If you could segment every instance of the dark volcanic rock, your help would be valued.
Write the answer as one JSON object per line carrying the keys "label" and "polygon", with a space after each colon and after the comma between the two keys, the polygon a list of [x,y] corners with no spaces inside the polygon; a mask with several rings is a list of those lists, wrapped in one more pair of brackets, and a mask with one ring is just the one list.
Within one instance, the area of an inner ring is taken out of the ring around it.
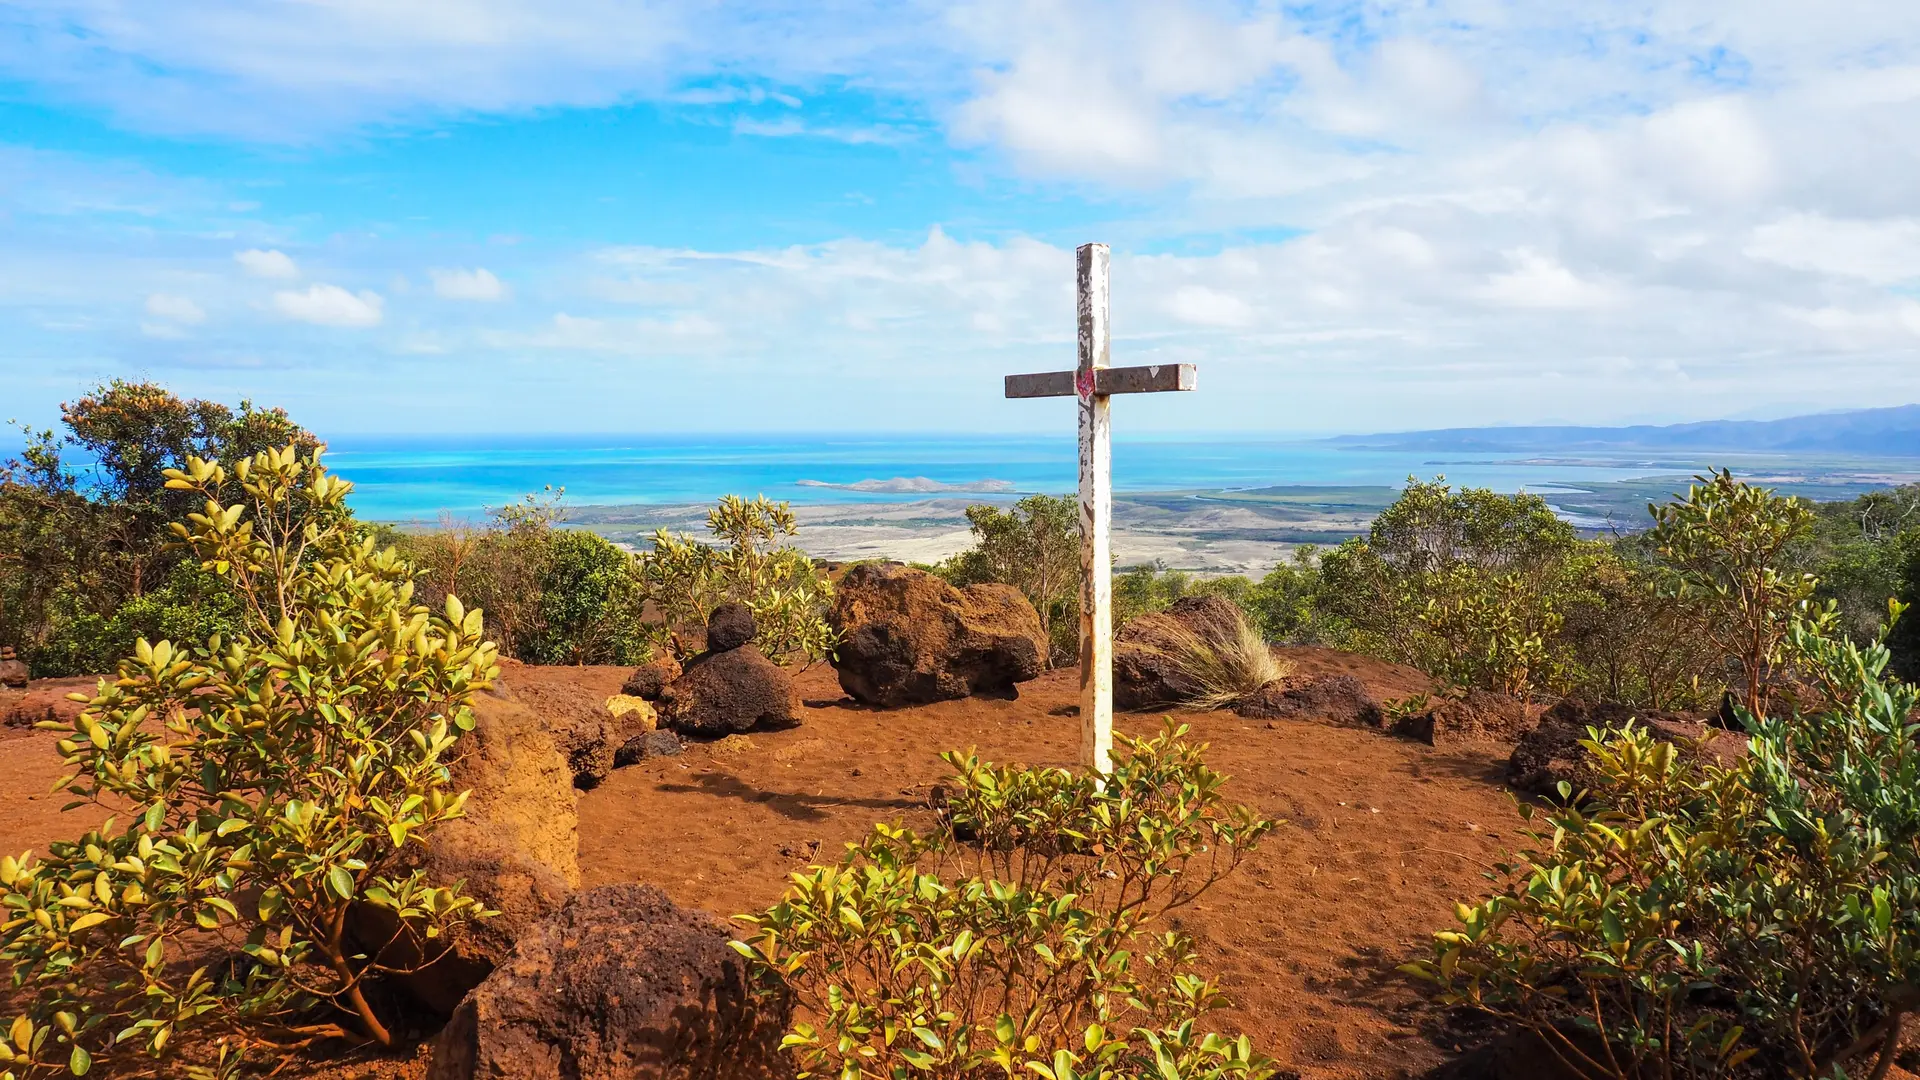
{"label": "dark volcanic rock", "polygon": [[790,1011],[784,999],[754,994],[746,961],[729,947],[727,927],[704,913],[679,908],[654,886],[620,883],[577,893],[554,918],[523,937],[507,962],[467,996],[433,1045],[429,1080],[769,1080],[792,1075],[794,1066],[778,1049]]}
{"label": "dark volcanic rock", "polygon": [[1044,667],[1048,645],[1036,611],[1019,591],[1006,585],[984,584],[958,589],[932,574],[896,563],[858,565],[838,583],[830,623],[842,638],[833,660],[843,690],[862,703],[891,709],[976,695],[1015,696],[1016,684],[1038,678]]}
{"label": "dark volcanic rock", "polygon": [[1615,703],[1590,704],[1566,698],[1544,713],[1538,726],[1521,739],[1509,759],[1508,784],[1517,790],[1558,800],[1560,783],[1567,783],[1575,797],[1594,782],[1588,752],[1579,744],[1590,737],[1589,727],[1603,732],[1621,729],[1630,721],[1648,729],[1658,739],[1673,743],[1685,753],[1722,764],[1733,764],[1747,753],[1745,737],[1680,714],[1641,709]]}
{"label": "dark volcanic rock", "polygon": [[1223,641],[1239,631],[1239,611],[1231,601],[1219,596],[1196,596],[1181,598],[1164,611],[1139,615],[1129,620],[1116,636],[1114,647],[1114,707],[1132,711],[1176,706],[1199,695],[1204,689],[1180,672],[1177,661],[1186,643],[1194,637],[1209,641]]}
{"label": "dark volcanic rock", "polygon": [[1233,711],[1242,716],[1255,719],[1305,719],[1345,726],[1381,727],[1383,712],[1360,680],[1352,675],[1337,674],[1304,680],[1290,677],[1274,681],[1233,706]]}
{"label": "dark volcanic rock", "polygon": [[1526,702],[1509,696],[1474,688],[1461,697],[1434,697],[1425,711],[1400,717],[1392,728],[1392,733],[1435,745],[1462,742],[1515,742],[1535,727],[1534,713]]}
{"label": "dark volcanic rock", "polygon": [[681,665],[670,656],[663,656],[635,669],[623,685],[622,693],[650,701],[657,701],[666,687],[682,674]]}
{"label": "dark volcanic rock", "polygon": [[797,703],[791,675],[763,655],[755,646],[747,645],[724,652],[703,654],[689,662],[684,673],[664,691],[659,703],[662,722],[685,734],[712,737],[747,731],[755,727],[786,727],[797,723]]}
{"label": "dark volcanic rock", "polygon": [[707,625],[706,648],[709,653],[720,653],[733,650],[752,642],[757,632],[753,614],[747,605],[735,602],[721,605],[712,612]]}
{"label": "dark volcanic rock", "polygon": [[621,749],[616,757],[616,766],[624,767],[652,758],[678,756],[684,748],[678,737],[672,731],[656,730],[645,732],[629,740]]}

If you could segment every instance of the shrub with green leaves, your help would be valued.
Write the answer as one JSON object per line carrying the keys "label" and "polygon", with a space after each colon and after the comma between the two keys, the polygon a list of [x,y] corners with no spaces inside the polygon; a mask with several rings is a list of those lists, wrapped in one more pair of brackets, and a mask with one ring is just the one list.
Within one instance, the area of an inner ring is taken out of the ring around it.
{"label": "shrub with green leaves", "polygon": [[159,385],[114,380],[61,407],[61,431],[25,429],[26,443],[18,458],[0,465],[0,641],[16,647],[38,677],[95,673],[109,670],[142,633],[185,631],[232,631],[218,620],[232,606],[199,575],[181,573],[183,554],[173,543],[167,526],[195,508],[189,494],[166,488],[166,470],[185,467],[190,457],[235,461],[271,447],[294,444],[308,450],[318,443],[281,410],[180,398]]}
{"label": "shrub with green leaves", "polygon": [[490,511],[492,525],[477,528],[446,515],[435,530],[400,536],[401,548],[418,570],[419,591],[431,606],[453,593],[473,601],[487,612],[488,633],[506,655],[534,664],[638,664],[651,658],[638,566],[633,556],[595,533],[562,527],[564,488],[551,488]]}
{"label": "shrub with green leaves", "polygon": [[1751,754],[1738,765],[1722,768],[1652,739],[1643,729],[1591,733],[1586,744],[1597,780],[1580,805],[1556,809],[1510,866],[1500,894],[1458,907],[1459,928],[1437,934],[1429,956],[1405,969],[1440,986],[1442,1002],[1476,1007],[1525,1027],[1580,1075],[1592,1077],[1821,1077],[1886,1075],[1908,1015],[1920,1005],[1920,732],[1913,720],[1920,689],[1885,679],[1887,648],[1825,637],[1803,622],[1790,630],[1791,645],[1827,691],[1826,708],[1790,718],[1749,718]]}
{"label": "shrub with green leaves", "polygon": [[943,755],[954,770],[941,829],[927,836],[896,825],[880,825],[836,866],[817,866],[797,876],[783,901],[759,916],[741,917],[754,931],[735,947],[793,994],[802,1018],[785,1041],[807,1077],[870,1078],[1034,1075],[1052,1080],[1267,1077],[1276,1071],[1246,1040],[1203,1031],[1198,1022],[1226,1002],[1217,987],[1197,971],[1190,941],[1165,926],[1169,914],[1186,906],[1235,868],[1276,824],[1223,797],[1225,778],[1203,764],[1204,746],[1185,743],[1186,728],[1171,725],[1156,739],[1128,740],[1105,783],[1063,770],[995,767],[966,752]]}
{"label": "shrub with green leaves", "polygon": [[1684,498],[1649,508],[1657,523],[1647,538],[1673,573],[1673,591],[1678,597],[1703,603],[1711,614],[1702,627],[1717,647],[1737,664],[1744,682],[1742,701],[1749,710],[1763,715],[1770,710],[1779,669],[1791,659],[1787,650],[1794,619],[1808,616],[1819,582],[1814,575],[1789,569],[1788,550],[1811,531],[1815,515],[1803,501],[1733,479],[1727,470],[1696,478]]}
{"label": "shrub with green leaves", "polygon": [[797,534],[798,523],[789,505],[759,497],[750,501],[728,494],[708,513],[707,526],[716,543],[709,544],[689,535],[677,535],[663,529],[654,534],[652,549],[638,556],[639,596],[654,606],[662,619],[645,627],[655,644],[683,658],[694,650],[693,630],[703,626],[714,609],[727,602],[743,602],[752,609],[758,629],[755,644],[776,661],[799,655],[813,662],[827,656],[836,642],[824,615],[833,590],[825,574],[804,552],[783,542]]}
{"label": "shrub with green leaves", "polygon": [[[121,814],[75,841],[0,862],[0,955],[27,996],[26,1012],[6,1022],[0,1065],[20,1077],[87,1072],[94,1059],[143,1054],[166,1060],[191,1031],[197,1050],[229,1065],[250,1045],[297,1043],[331,1035],[385,1044],[393,1038],[365,984],[403,969],[429,939],[485,913],[456,886],[402,868],[402,850],[461,813],[467,796],[449,785],[448,755],[460,733],[474,725],[469,699],[497,674],[494,646],[482,639],[482,615],[449,596],[442,614],[412,604],[413,570],[391,550],[379,550],[343,512],[349,486],[291,445],[222,467],[196,458],[166,476],[169,489],[197,496],[202,508],[173,530],[201,569],[231,582],[245,609],[241,632],[196,643],[141,642],[71,724],[58,745],[71,771],[60,784],[81,800]],[[348,909],[358,903],[385,910],[396,928],[391,942],[355,942],[347,933]]]}
{"label": "shrub with green leaves", "polygon": [[1569,574],[1581,546],[1571,526],[1560,520],[1540,497],[1528,494],[1504,495],[1484,489],[1451,489],[1442,478],[1428,483],[1411,478],[1401,496],[1374,520],[1367,537],[1350,540],[1322,556],[1316,603],[1337,644],[1412,665],[1444,680],[1521,695],[1554,683],[1560,675],[1556,645],[1571,584]]}

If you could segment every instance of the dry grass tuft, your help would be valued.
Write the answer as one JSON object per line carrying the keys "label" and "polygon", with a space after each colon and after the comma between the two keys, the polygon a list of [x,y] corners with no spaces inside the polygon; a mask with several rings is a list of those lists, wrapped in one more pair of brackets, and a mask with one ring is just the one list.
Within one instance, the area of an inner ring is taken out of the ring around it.
{"label": "dry grass tuft", "polygon": [[1176,670],[1200,688],[1184,703],[1205,710],[1225,707],[1289,673],[1292,665],[1276,658],[1268,644],[1238,611],[1233,628],[1222,636],[1203,635],[1179,624],[1166,628],[1163,641],[1153,647],[1168,657]]}

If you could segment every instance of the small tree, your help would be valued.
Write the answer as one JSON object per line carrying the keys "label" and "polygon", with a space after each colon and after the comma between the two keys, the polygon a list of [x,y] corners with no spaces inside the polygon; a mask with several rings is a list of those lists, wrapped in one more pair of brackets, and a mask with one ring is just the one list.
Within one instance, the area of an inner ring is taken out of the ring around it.
{"label": "small tree", "polygon": [[1674,573],[1674,590],[1679,596],[1704,602],[1712,613],[1704,628],[1716,645],[1737,664],[1744,682],[1743,704],[1756,715],[1766,715],[1772,698],[1771,676],[1783,662],[1794,617],[1806,614],[1819,582],[1813,575],[1785,570],[1787,549],[1810,531],[1815,515],[1802,501],[1733,479],[1729,470],[1719,470],[1689,486],[1686,498],[1648,507],[1656,523],[1648,538]]}
{"label": "small tree", "polygon": [[971,505],[966,513],[976,546],[953,557],[939,569],[943,577],[958,585],[995,582],[1015,586],[1033,603],[1056,656],[1078,654],[1080,558],[1078,503],[1072,496],[1033,495],[1020,499],[1009,511],[987,504]]}
{"label": "small tree", "polygon": [[839,864],[796,875],[784,900],[761,915],[741,918],[754,932],[735,947],[791,992],[810,1021],[797,1024],[785,1041],[805,1072],[854,1080],[1032,1075],[1048,1080],[1263,1079],[1276,1071],[1247,1041],[1196,1030],[1196,1020],[1226,1003],[1214,984],[1192,970],[1195,956],[1186,936],[1160,927],[1238,865],[1275,824],[1222,799],[1223,777],[1203,765],[1204,747],[1183,743],[1186,728],[1170,726],[1158,739],[1120,739],[1125,752],[1105,780],[1054,769],[998,768],[962,752],[942,756],[956,770],[940,830],[926,837],[896,825],[880,825]]}
{"label": "small tree", "polygon": [[[203,507],[173,529],[201,568],[232,583],[245,608],[241,632],[195,645],[141,641],[113,679],[105,681],[58,745],[72,771],[60,783],[83,801],[127,813],[74,842],[53,844],[45,857],[0,858],[0,958],[33,994],[0,1059],[28,1077],[52,1068],[83,1075],[95,1057],[129,1047],[163,1057],[190,1028],[215,1037],[230,1051],[251,1042],[287,1043],[334,1035],[386,1044],[393,1039],[364,985],[431,951],[422,942],[483,913],[460,890],[402,870],[402,849],[461,812],[467,796],[450,788],[447,752],[473,721],[469,699],[497,674],[494,646],[482,640],[482,615],[448,596],[443,615],[412,605],[413,571],[392,550],[380,550],[345,513],[348,485],[291,445],[222,467],[196,458],[166,474],[169,489],[198,496]],[[392,915],[395,940],[356,946],[346,932],[348,910],[363,903]]]}
{"label": "small tree", "polygon": [[804,552],[783,542],[797,534],[797,521],[788,503],[775,503],[762,496],[750,501],[728,494],[708,513],[707,526],[717,545],[661,529],[654,534],[652,549],[638,556],[639,596],[654,606],[663,618],[647,627],[655,642],[683,658],[693,650],[688,628],[702,626],[713,609],[726,602],[745,602],[753,611],[758,631],[755,643],[769,656],[779,660],[802,654],[812,661],[825,656],[834,647],[833,633],[824,616],[832,591],[827,577]]}

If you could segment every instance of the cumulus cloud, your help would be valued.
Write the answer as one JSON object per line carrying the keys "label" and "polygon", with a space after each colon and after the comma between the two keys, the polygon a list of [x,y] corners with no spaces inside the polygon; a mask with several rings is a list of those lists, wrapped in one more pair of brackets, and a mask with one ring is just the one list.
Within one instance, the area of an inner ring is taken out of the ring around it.
{"label": "cumulus cloud", "polygon": [[290,279],[298,277],[299,271],[296,263],[291,257],[278,250],[247,249],[235,253],[234,259],[247,273],[255,277],[270,279]]}
{"label": "cumulus cloud", "polygon": [[436,294],[442,298],[465,301],[496,302],[507,298],[509,291],[496,275],[484,268],[466,269],[436,269],[428,271]]}
{"label": "cumulus cloud", "polygon": [[377,326],[382,322],[384,301],[380,295],[370,291],[354,293],[336,285],[317,283],[302,291],[282,291],[274,294],[273,303],[276,310],[288,319],[326,326],[358,328]]}

